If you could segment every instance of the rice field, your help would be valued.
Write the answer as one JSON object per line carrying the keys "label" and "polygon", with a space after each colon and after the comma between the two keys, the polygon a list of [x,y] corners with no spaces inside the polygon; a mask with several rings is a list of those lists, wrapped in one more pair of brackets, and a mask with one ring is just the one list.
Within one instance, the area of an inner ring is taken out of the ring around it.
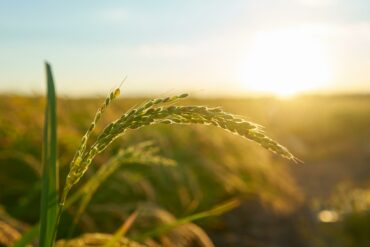
{"label": "rice field", "polygon": [[[329,96],[304,96],[288,99],[262,98],[240,98],[200,99],[185,95],[153,100],[119,97],[116,89],[106,99],[88,98],[56,98],[55,114],[57,143],[45,145],[45,117],[50,109],[50,99],[40,96],[3,95],[0,99],[0,243],[6,246],[31,236],[30,244],[48,246],[54,237],[58,240],[55,246],[211,246],[368,246],[370,225],[369,210],[370,138],[370,97],[365,95]],[[50,196],[60,198],[58,205],[64,208],[54,208],[55,222],[50,224],[57,226],[57,232],[50,232],[37,227],[41,215],[47,218],[49,205],[40,208],[43,196],[45,185],[43,162],[51,157],[45,155],[54,144],[56,148],[55,161],[59,168],[47,187],[57,190]],[[305,163],[295,162],[297,157]]]}

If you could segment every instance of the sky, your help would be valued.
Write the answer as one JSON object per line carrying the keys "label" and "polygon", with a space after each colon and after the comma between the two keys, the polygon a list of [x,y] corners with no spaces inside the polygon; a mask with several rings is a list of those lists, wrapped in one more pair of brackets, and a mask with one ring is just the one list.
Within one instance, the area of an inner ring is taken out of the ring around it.
{"label": "sky", "polygon": [[370,92],[370,0],[234,0],[140,1],[89,0],[41,1],[1,0],[0,8],[0,92],[32,93],[43,93],[45,89],[44,61],[51,62],[59,94],[70,95],[104,95],[119,84],[127,76],[121,91],[129,95],[159,95],[186,91],[199,96],[267,94],[288,94],[312,92],[356,92],[363,93]]}

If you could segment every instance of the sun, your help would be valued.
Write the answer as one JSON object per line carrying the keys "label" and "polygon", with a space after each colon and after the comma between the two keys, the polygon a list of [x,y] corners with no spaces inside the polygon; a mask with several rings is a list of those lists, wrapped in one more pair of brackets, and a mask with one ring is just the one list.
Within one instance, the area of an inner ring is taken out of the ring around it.
{"label": "sun", "polygon": [[331,75],[330,62],[324,45],[318,40],[304,32],[302,29],[286,29],[284,30],[277,30],[261,32],[257,33],[254,38],[249,50],[246,55],[247,59],[242,64],[240,71],[242,82],[246,90],[258,93],[274,94],[280,96],[288,96],[300,93],[319,89],[331,80]]}

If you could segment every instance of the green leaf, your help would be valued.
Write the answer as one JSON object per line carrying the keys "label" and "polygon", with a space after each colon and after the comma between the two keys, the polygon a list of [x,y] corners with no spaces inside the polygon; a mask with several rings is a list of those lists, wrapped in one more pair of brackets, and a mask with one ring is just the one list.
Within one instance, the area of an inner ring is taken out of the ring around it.
{"label": "green leaf", "polygon": [[58,214],[58,178],[57,155],[57,128],[56,105],[56,99],[54,83],[50,65],[46,62],[47,90],[47,99],[45,113],[45,117],[43,139],[42,161],[43,165],[42,184],[41,209],[40,222],[40,246],[47,247],[53,246],[55,239]]}

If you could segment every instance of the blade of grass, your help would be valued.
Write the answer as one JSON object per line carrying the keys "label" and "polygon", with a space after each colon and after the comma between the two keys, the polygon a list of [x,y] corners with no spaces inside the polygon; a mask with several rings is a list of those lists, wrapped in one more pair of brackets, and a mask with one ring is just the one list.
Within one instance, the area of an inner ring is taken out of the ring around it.
{"label": "blade of grass", "polygon": [[156,228],[140,235],[138,236],[137,240],[141,242],[148,238],[150,238],[158,236],[164,234],[173,229],[181,225],[182,225],[201,219],[220,215],[235,208],[240,205],[240,201],[236,199],[229,201],[215,207],[209,210],[187,216],[183,218],[178,219],[175,221]]}
{"label": "blade of grass", "polygon": [[57,155],[57,132],[56,101],[54,82],[50,65],[46,62],[47,90],[47,100],[45,114],[43,145],[43,155],[42,160],[43,164],[42,187],[40,222],[40,246],[48,247],[53,246],[56,233],[56,227],[58,215],[58,178]]}
{"label": "blade of grass", "polygon": [[138,215],[138,210],[137,210],[133,212],[121,226],[115,233],[113,236],[103,247],[111,247],[115,246],[115,244],[121,240],[121,239],[126,233],[135,221]]}

